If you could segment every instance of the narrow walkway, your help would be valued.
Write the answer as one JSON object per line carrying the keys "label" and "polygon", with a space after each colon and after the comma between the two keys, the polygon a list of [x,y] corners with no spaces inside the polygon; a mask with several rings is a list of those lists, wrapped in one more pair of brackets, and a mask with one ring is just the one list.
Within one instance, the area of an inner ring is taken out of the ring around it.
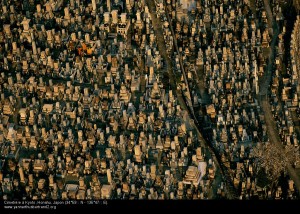
{"label": "narrow walkway", "polygon": [[197,85],[200,92],[201,99],[201,103],[202,105],[206,105],[211,103],[210,98],[207,92],[207,90],[205,86],[206,85],[205,82],[206,81],[205,78],[203,66],[202,69],[200,66],[196,66],[195,74],[196,78]]}

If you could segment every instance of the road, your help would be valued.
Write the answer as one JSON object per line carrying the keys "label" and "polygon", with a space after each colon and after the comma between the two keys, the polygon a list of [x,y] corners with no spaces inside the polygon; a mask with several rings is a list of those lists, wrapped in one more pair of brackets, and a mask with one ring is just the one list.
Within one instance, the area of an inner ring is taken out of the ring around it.
{"label": "road", "polygon": [[[269,54],[269,59],[266,71],[263,76],[259,82],[260,90],[259,96],[260,96],[258,100],[261,107],[264,113],[266,122],[267,132],[271,143],[274,143],[284,150],[284,148],[280,139],[275,120],[272,114],[270,105],[267,98],[268,88],[271,82],[272,73],[272,69],[274,64],[274,58],[276,47],[276,42],[279,32],[279,30],[276,22],[274,21],[268,0],[264,0],[264,4],[266,9],[269,23],[273,24],[273,35],[271,45],[271,50]],[[299,192],[300,189],[300,176],[296,172],[294,168],[290,164],[287,170],[289,175],[293,181]]]}

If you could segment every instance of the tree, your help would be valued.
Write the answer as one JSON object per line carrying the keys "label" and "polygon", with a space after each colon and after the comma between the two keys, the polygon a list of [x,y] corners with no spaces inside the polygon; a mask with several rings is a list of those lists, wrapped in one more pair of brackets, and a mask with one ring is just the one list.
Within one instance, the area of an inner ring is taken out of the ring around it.
{"label": "tree", "polygon": [[268,143],[260,144],[260,143],[255,147],[254,147],[251,154],[255,159],[258,167],[258,171],[261,169],[265,170],[267,176],[270,181],[270,187],[272,192],[276,186],[282,173],[286,174],[288,166],[294,165],[297,160],[299,160],[299,152],[298,147],[291,145],[287,145],[283,148],[280,147],[280,145]]}

